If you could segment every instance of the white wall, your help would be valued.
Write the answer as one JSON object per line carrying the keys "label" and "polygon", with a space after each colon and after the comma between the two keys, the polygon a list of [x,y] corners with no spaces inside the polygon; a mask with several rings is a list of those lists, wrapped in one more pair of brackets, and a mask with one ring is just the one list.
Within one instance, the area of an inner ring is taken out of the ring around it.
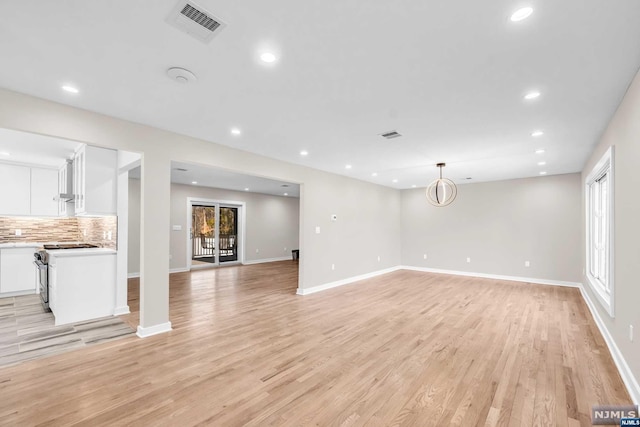
{"label": "white wall", "polygon": [[129,275],[139,275],[140,271],[140,207],[141,195],[140,180],[134,179],[128,179],[128,190],[129,194],[128,201],[128,244],[127,271]]}
{"label": "white wall", "polygon": [[[587,278],[583,277],[585,291],[593,302],[599,316],[628,364],[637,384],[640,374],[640,206],[640,73],[637,74],[623,100],[583,170],[582,177],[582,196],[583,204],[581,209],[582,239],[581,252],[582,268],[585,269],[585,230],[584,183],[588,174],[609,147],[615,146],[614,161],[615,165],[614,212],[615,219],[614,246],[615,318],[610,317],[606,310],[601,306],[587,282]],[[629,325],[635,326],[635,335],[633,343],[629,339]],[[640,399],[640,389],[636,388],[636,404]]]}
{"label": "white wall", "polygon": [[[435,207],[426,202],[425,189],[406,190],[402,192],[402,261],[403,265],[469,272],[579,283],[581,270],[580,253],[580,173],[554,176],[460,185],[457,199],[448,207]],[[525,267],[525,261],[530,261],[530,267]],[[471,263],[467,263],[466,258],[471,257]]]}
{"label": "white wall", "polygon": [[[64,138],[100,146],[142,153],[141,184],[141,296],[141,326],[146,329],[155,326],[165,326],[169,318],[168,308],[170,236],[170,173],[171,161],[199,164],[301,184],[300,221],[300,243],[301,255],[298,287],[307,288],[394,266],[400,264],[400,194],[396,190],[276,160],[220,145],[52,102],[0,88],[0,127]],[[331,213],[339,214],[339,221],[330,224]],[[315,234],[315,226],[321,226],[321,234]],[[335,270],[330,269],[332,263],[336,264]]]}
{"label": "white wall", "polygon": [[[187,198],[192,197],[203,199],[245,202],[246,215],[245,244],[245,262],[287,257],[291,258],[291,250],[299,248],[299,198],[273,196],[255,193],[185,185],[171,184],[171,225],[181,225],[182,231],[171,231],[170,242],[170,251],[171,255],[170,266],[172,270],[186,270],[188,245],[187,236],[188,231]],[[129,256],[129,274],[139,273],[139,256]],[[130,179],[129,186],[133,200],[139,196],[140,180]],[[131,233],[135,236],[129,239],[131,247],[139,247],[139,234]],[[140,220],[138,209],[136,218],[130,218],[129,225],[135,227]],[[129,211],[131,217],[135,206]],[[135,199],[129,205],[135,205]]]}

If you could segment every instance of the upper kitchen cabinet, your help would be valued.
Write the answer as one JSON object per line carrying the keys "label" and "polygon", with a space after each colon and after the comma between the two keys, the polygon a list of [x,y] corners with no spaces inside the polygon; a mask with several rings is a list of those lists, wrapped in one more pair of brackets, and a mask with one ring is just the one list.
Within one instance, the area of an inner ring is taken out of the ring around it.
{"label": "upper kitchen cabinet", "polygon": [[85,145],[76,152],[74,159],[74,181],[75,211],[76,215],[115,215],[117,211],[117,150],[107,149]]}
{"label": "upper kitchen cabinet", "polygon": [[58,171],[55,169],[35,168],[31,168],[31,179],[30,183],[31,195],[31,205],[30,214],[34,216],[57,216],[59,212],[57,199],[58,193]]}
{"label": "upper kitchen cabinet", "polygon": [[30,184],[31,180],[30,167],[24,166],[0,163],[0,201],[0,215],[30,215]]}

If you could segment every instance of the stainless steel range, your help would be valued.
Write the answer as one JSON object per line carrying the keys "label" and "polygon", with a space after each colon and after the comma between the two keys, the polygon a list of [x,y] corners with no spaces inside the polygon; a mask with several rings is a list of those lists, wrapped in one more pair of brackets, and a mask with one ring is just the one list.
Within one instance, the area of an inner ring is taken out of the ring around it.
{"label": "stainless steel range", "polygon": [[78,249],[97,248],[97,245],[81,243],[66,243],[64,244],[49,244],[43,245],[43,249],[35,252],[34,256],[35,260],[34,263],[37,267],[37,271],[40,295],[43,305],[46,310],[50,311],[49,304],[48,268],[48,264],[49,258],[48,251],[53,250],[67,250]]}

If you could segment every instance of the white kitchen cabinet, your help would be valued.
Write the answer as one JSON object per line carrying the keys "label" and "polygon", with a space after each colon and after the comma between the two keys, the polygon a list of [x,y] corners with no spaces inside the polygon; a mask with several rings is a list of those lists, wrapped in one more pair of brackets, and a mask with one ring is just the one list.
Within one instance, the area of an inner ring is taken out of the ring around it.
{"label": "white kitchen cabinet", "polygon": [[34,264],[34,254],[35,248],[31,247],[25,248],[12,248],[0,249],[0,294],[7,294],[14,295],[19,294],[36,293],[37,285],[37,281],[36,268]]}
{"label": "white kitchen cabinet", "polygon": [[56,325],[66,324],[114,315],[115,303],[116,275],[116,251],[102,248],[90,249],[54,250],[48,251],[49,257],[48,273],[49,287],[49,305],[54,315]]}
{"label": "white kitchen cabinet", "polygon": [[[68,192],[70,193],[71,189],[67,190],[67,168],[66,164],[59,169],[58,174],[58,194],[64,194]],[[67,216],[67,202],[63,199],[58,199],[58,214],[61,216]]]}
{"label": "white kitchen cabinet", "polygon": [[31,176],[29,167],[24,166],[0,163],[0,215],[10,215],[21,216],[30,214],[30,188]]}
{"label": "white kitchen cabinet", "polygon": [[117,150],[107,149],[85,145],[76,152],[74,159],[74,179],[75,213],[79,215],[115,215],[117,210]]}
{"label": "white kitchen cabinet", "polygon": [[58,216],[58,203],[57,199],[58,191],[58,171],[54,169],[36,168],[31,168],[30,195],[31,204],[30,213],[33,216]]}

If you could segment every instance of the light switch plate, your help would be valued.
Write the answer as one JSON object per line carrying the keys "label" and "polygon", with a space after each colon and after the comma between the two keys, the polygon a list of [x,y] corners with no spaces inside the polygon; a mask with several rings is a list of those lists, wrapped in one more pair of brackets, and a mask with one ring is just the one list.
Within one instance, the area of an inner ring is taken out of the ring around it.
{"label": "light switch plate", "polygon": [[172,228],[173,231],[180,231],[182,230],[182,226],[180,225],[173,225]]}

